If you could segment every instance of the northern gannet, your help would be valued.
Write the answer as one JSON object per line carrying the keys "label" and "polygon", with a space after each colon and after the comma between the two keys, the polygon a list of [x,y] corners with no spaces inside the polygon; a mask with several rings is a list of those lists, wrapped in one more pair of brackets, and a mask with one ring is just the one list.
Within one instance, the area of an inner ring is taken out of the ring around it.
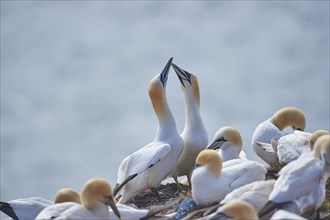
{"label": "northern gannet", "polygon": [[304,157],[300,157],[296,160],[288,164],[280,170],[279,177],[275,182],[273,190],[269,196],[269,201],[266,205],[260,212],[260,216],[263,216],[277,208],[281,208],[299,215],[312,211],[320,207],[325,196],[325,183],[330,174],[330,135],[323,135],[316,140],[314,147],[313,152]]}
{"label": "northern gannet", "polygon": [[236,189],[226,195],[226,197],[219,203],[222,204],[226,204],[232,201],[237,199],[246,201],[247,202],[253,206],[256,210],[258,213],[263,208],[268,201],[269,194],[271,193],[275,182],[274,178],[269,180],[262,180],[253,182]]}
{"label": "northern gannet", "polygon": [[242,140],[240,133],[236,128],[226,126],[221,128],[216,132],[211,144],[206,148],[216,150],[218,151],[221,157],[223,162],[234,159],[246,159],[246,155],[242,150],[243,145]]}
{"label": "northern gannet", "polygon": [[181,136],[184,142],[184,148],[182,153],[175,167],[171,172],[169,176],[174,178],[177,183],[177,177],[186,175],[190,184],[190,180],[191,174],[195,166],[195,161],[198,154],[207,147],[208,139],[207,133],[202,120],[200,112],[200,95],[199,90],[198,79],[195,75],[188,72],[182,69],[173,63],[172,66],[176,73],[181,83],[181,87],[184,94],[185,110],[185,124],[184,129]]}
{"label": "northern gannet", "polygon": [[252,207],[249,203],[242,200],[234,200],[218,208],[215,213],[212,214],[202,219],[211,220],[227,220],[231,219],[236,220],[258,220],[259,218],[257,213],[253,206]]}
{"label": "northern gannet", "polygon": [[54,202],[39,197],[23,198],[9,201],[8,203],[4,202],[0,202],[0,210],[9,216],[10,218],[15,220],[20,219],[35,219],[38,214],[45,208],[54,204],[68,201],[72,201],[80,203],[80,198],[77,192],[70,188],[63,188],[58,191],[55,196]]}
{"label": "northern gannet", "polygon": [[304,114],[297,108],[291,107],[287,107],[278,111],[269,119],[259,124],[253,134],[251,144],[256,154],[267,163],[271,166],[276,166],[278,163],[278,158],[276,152],[272,151],[268,151],[264,149],[260,143],[268,143],[270,144],[273,138],[278,139],[287,134],[283,130],[288,127],[291,126],[294,130],[298,130],[303,131],[306,126],[306,122]]}
{"label": "northern gannet", "polygon": [[99,178],[94,178],[87,181],[84,185],[82,189],[80,197],[83,205],[72,202],[67,202],[55,204],[46,208],[41,212],[39,214],[35,219],[82,219],[109,219],[109,210],[108,206],[110,206],[118,218],[120,218],[120,214],[116,206],[115,202],[113,198],[111,186],[109,184],[105,179]]}
{"label": "northern gannet", "polygon": [[215,150],[206,149],[199,153],[196,159],[196,163],[202,166],[196,168],[193,172],[191,180],[192,184],[192,196],[197,205],[204,206],[209,205],[214,203],[218,203],[230,192],[242,186],[255,181],[260,180],[265,180],[266,169],[265,166],[257,162],[252,161],[244,162],[244,163],[231,166],[222,169],[222,160],[219,154]]}
{"label": "northern gannet", "polygon": [[145,189],[156,187],[166,178],[174,167],[183,149],[184,144],[182,139],[178,133],[175,120],[167,103],[166,96],[166,86],[168,75],[172,60],[171,57],[161,74],[157,74],[151,81],[149,85],[149,95],[159,123],[157,132],[154,141],[128,156],[121,163],[118,170],[117,186],[115,190],[115,197],[118,191],[119,203],[124,203]]}

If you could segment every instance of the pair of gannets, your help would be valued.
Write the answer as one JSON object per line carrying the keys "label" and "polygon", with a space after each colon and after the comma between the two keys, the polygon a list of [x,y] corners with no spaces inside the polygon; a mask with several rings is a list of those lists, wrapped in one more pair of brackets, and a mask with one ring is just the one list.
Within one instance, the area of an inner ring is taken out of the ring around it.
{"label": "pair of gannets", "polygon": [[115,196],[118,192],[119,203],[124,203],[145,189],[157,187],[166,177],[173,177],[176,181],[178,176],[186,175],[189,178],[195,165],[195,159],[199,152],[204,149],[207,144],[207,134],[202,121],[199,110],[200,98],[198,82],[196,76],[180,68],[174,64],[172,65],[181,83],[181,87],[184,94],[186,122],[183,132],[180,137],[178,133],[175,121],[167,103],[166,96],[166,84],[172,60],[172,57],[166,65],[162,73],[155,76],[149,84],[149,94],[153,107],[158,119],[159,125],[154,141],[125,158],[121,163],[118,170],[117,186],[115,190]]}
{"label": "pair of gannets", "polygon": [[[240,200],[234,200],[218,208],[216,212],[206,217],[201,218],[201,219],[210,220],[226,220],[230,219],[235,220],[259,220],[259,217],[255,208],[248,203],[244,201]],[[286,219],[295,220],[308,220],[304,218],[293,213],[283,210],[278,210],[275,214],[269,218],[272,220]]]}
{"label": "pair of gannets", "polygon": [[35,219],[38,214],[45,208],[52,205],[69,201],[74,201],[72,202],[80,203],[80,197],[78,193],[74,190],[70,188],[65,188],[58,191],[55,196],[54,202],[38,197],[24,198],[12,200],[7,203],[5,202],[0,202],[0,210],[6,214],[12,219],[16,220],[27,219]]}
{"label": "pair of gannets", "polygon": [[320,207],[325,196],[325,183],[330,175],[330,135],[323,135],[315,141],[313,152],[308,153],[294,161],[283,167],[279,173],[279,177],[275,182],[273,190],[269,196],[269,201],[260,213],[262,217],[278,207],[300,215],[310,211],[313,211]]}
{"label": "pair of gannets", "polygon": [[256,154],[267,163],[272,166],[278,164],[278,157],[275,151],[268,151],[264,149],[262,143],[266,143],[270,144],[273,138],[278,139],[288,134],[283,131],[287,127],[291,126],[294,130],[298,130],[303,131],[306,126],[306,122],[304,114],[299,109],[292,107],[288,107],[282,109],[278,111],[269,119],[259,124],[254,132],[252,137],[251,144]]}
{"label": "pair of gannets", "polygon": [[104,179],[100,178],[95,178],[87,181],[84,185],[82,189],[80,197],[82,204],[71,201],[59,203],[49,206],[42,210],[35,219],[100,219],[110,219],[109,206],[110,206],[116,216],[120,219],[120,214],[116,206],[113,196],[111,187],[108,182]]}
{"label": "pair of gannets", "polygon": [[196,168],[193,172],[191,180],[192,182],[192,196],[197,205],[204,206],[219,202],[229,193],[233,190],[252,182],[259,180],[265,180],[266,169],[264,165],[254,161],[236,159],[225,162],[226,163],[238,160],[240,162],[230,166],[224,167],[220,155],[215,150],[206,149],[201,152],[196,159],[196,163],[202,166]]}
{"label": "pair of gannets", "polygon": [[242,151],[243,144],[241,136],[239,131],[235,128],[227,126],[220,128],[215,134],[211,144],[206,148],[216,150],[218,151],[221,157],[223,162],[234,159],[247,159],[246,155],[244,151]]}

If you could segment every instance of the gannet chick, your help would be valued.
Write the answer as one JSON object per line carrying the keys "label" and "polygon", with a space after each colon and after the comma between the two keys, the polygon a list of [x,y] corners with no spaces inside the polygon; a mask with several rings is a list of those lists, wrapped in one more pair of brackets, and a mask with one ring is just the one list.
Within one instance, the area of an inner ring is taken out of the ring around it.
{"label": "gannet chick", "polygon": [[252,207],[249,203],[242,200],[234,200],[218,208],[216,212],[205,218],[205,219],[210,220],[225,220],[229,219],[238,220],[258,220],[259,218],[257,213],[253,206]]}
{"label": "gannet chick", "polygon": [[306,126],[306,122],[304,114],[299,109],[292,107],[287,107],[278,111],[269,119],[259,124],[253,134],[251,144],[256,154],[267,163],[272,166],[278,164],[278,158],[276,153],[272,150],[266,150],[257,142],[266,143],[271,143],[272,138],[278,139],[287,134],[283,130],[290,126],[295,130],[299,130],[303,131]]}
{"label": "gannet chick", "polygon": [[223,162],[234,159],[246,159],[246,156],[242,156],[242,154],[245,155],[245,154],[242,150],[243,142],[242,144],[242,139],[240,133],[236,128],[226,126],[221,128],[216,132],[212,142],[211,143],[207,148],[208,149],[218,150]]}
{"label": "gannet chick", "polygon": [[55,204],[46,208],[38,215],[36,219],[109,219],[109,211],[108,206],[110,206],[118,218],[120,218],[120,214],[116,206],[113,198],[111,186],[109,184],[105,179],[99,178],[94,178],[87,181],[84,185],[82,189],[80,197],[81,197],[82,205],[72,202],[67,202]]}
{"label": "gannet chick", "polygon": [[269,194],[272,192],[275,181],[276,180],[272,179],[270,180],[266,180],[256,181],[243,186],[234,190],[226,195],[226,197],[219,203],[222,204],[226,204],[232,201],[237,199],[246,201],[247,202],[253,206],[256,210],[258,213],[265,206],[268,201]]}
{"label": "gannet chick", "polygon": [[296,214],[301,215],[305,213],[316,209],[321,206],[322,203],[325,196],[325,183],[330,173],[330,135],[323,135],[316,140],[312,154],[307,154],[310,156],[301,157],[282,168],[279,173],[279,177],[275,182],[273,190],[269,196],[269,201],[266,205],[260,212],[260,216],[264,216],[277,208],[281,208],[287,210]]}
{"label": "gannet chick", "polygon": [[260,180],[265,180],[266,169],[264,165],[253,161],[250,161],[232,166],[227,167],[222,169],[222,160],[220,156],[216,151],[207,149],[200,152],[196,159],[196,163],[202,166],[196,168],[193,172],[191,180],[192,182],[192,196],[197,205],[204,206],[219,202],[230,192],[242,186],[255,181]]}
{"label": "gannet chick", "polygon": [[190,184],[190,180],[191,174],[195,166],[195,161],[198,154],[206,147],[208,142],[208,138],[206,130],[204,126],[200,112],[200,97],[198,80],[196,76],[182,69],[173,63],[172,66],[176,73],[181,83],[181,87],[184,94],[185,110],[185,124],[184,129],[181,135],[184,142],[184,148],[182,153],[175,167],[171,172],[169,176],[174,178],[177,183],[177,177],[181,176],[186,175]]}
{"label": "gannet chick", "polygon": [[[151,187],[157,187],[169,174],[174,167],[183,149],[184,142],[178,133],[175,120],[167,103],[166,96],[166,86],[168,75],[172,60],[171,57],[161,74],[157,74],[151,81],[149,85],[149,95],[159,123],[157,132],[154,141],[128,156],[122,161],[118,170],[117,186],[115,190],[115,196],[118,192],[119,203],[125,203],[125,202],[144,190]],[[119,188],[123,187],[122,190]]]}
{"label": "gannet chick", "polygon": [[[7,214],[11,218],[15,220],[18,219],[35,219],[38,214],[45,208],[49,206],[53,205],[53,202],[39,197],[34,197],[30,198],[25,198],[13,200],[8,202],[9,203],[0,202],[0,210]],[[80,203],[80,197],[78,193],[72,189],[68,188],[64,188],[59,190],[56,194],[54,201],[56,203],[60,203],[68,201],[72,201]]]}

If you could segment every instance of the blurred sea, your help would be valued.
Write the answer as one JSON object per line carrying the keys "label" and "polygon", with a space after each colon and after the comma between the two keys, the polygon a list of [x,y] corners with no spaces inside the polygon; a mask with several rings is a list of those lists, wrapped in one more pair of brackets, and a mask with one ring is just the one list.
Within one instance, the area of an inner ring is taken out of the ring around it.
{"label": "blurred sea", "polygon": [[[244,150],[250,159],[257,159],[250,145],[250,140],[256,126],[282,107],[293,106],[300,108],[307,117],[307,131],[312,132],[318,129],[329,129],[329,1],[156,1],[1,1],[1,188],[0,201],[6,201],[17,198],[39,196],[52,200],[57,190],[63,187],[71,187],[79,190],[86,180],[93,177],[105,177],[114,185],[117,177],[117,168],[124,157],[153,140],[157,127],[157,121],[147,93],[147,87],[152,77],[161,71],[169,58],[173,56],[175,64],[199,76],[201,99],[201,111],[210,141],[219,127],[230,125],[240,130],[244,144]],[[184,123],[184,111],[183,98],[179,83],[172,69],[167,86],[167,97],[181,133]]]}

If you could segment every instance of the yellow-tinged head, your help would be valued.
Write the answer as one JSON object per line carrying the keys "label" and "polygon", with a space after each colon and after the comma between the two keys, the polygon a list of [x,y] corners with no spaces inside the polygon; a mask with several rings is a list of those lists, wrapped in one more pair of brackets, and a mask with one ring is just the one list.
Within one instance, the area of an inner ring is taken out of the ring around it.
{"label": "yellow-tinged head", "polygon": [[243,146],[242,139],[240,133],[236,128],[226,126],[221,128],[216,132],[212,142],[207,148],[210,149],[216,150],[227,146],[225,143],[231,142],[234,145],[240,149],[238,150],[242,150],[242,144]]}
{"label": "yellow-tinged head", "polygon": [[198,155],[196,159],[196,163],[200,165],[205,166],[209,169],[210,169],[212,173],[216,176],[220,176],[222,167],[222,160],[220,156],[217,151],[207,149],[202,151],[198,154]]}
{"label": "yellow-tinged head", "polygon": [[56,193],[54,203],[57,204],[55,203],[71,202],[75,202],[79,204],[81,204],[80,197],[79,193],[74,190],[75,189],[68,188],[64,188],[62,189],[61,189]]}
{"label": "yellow-tinged head", "polygon": [[315,156],[316,156],[321,159],[324,160],[327,166],[330,166],[330,135],[328,134],[327,134],[319,137],[316,141],[314,145],[314,152]]}
{"label": "yellow-tinged head", "polygon": [[310,149],[313,150],[314,145],[316,141],[320,136],[324,135],[329,134],[329,132],[325,130],[318,130],[316,131],[311,135],[310,140]]}
{"label": "yellow-tinged head", "polygon": [[299,108],[291,107],[286,107],[276,112],[270,119],[273,124],[281,130],[285,129],[286,127],[290,126],[295,130],[299,130],[304,131],[304,130],[306,126],[306,120],[303,112],[298,109]]}
{"label": "yellow-tinged head", "polygon": [[242,200],[234,200],[226,204],[219,208],[217,212],[219,213],[223,213],[224,215],[228,217],[228,219],[243,220],[251,219],[258,220],[259,218],[257,213],[254,207],[248,203]]}
{"label": "yellow-tinged head", "polygon": [[99,202],[101,202],[111,207],[114,212],[117,216],[120,219],[120,215],[113,198],[112,189],[109,183],[105,179],[101,178],[94,178],[89,180],[88,180],[84,185],[81,192],[81,196],[82,204],[87,208],[91,210],[97,209]]}
{"label": "yellow-tinged head", "polygon": [[194,75],[194,74],[187,72],[189,71],[184,70],[175,64],[172,63],[172,66],[176,73],[178,78],[179,79],[181,83],[181,87],[183,90],[188,89],[192,89],[194,97],[199,107],[200,103],[200,94],[198,80],[197,76]]}

